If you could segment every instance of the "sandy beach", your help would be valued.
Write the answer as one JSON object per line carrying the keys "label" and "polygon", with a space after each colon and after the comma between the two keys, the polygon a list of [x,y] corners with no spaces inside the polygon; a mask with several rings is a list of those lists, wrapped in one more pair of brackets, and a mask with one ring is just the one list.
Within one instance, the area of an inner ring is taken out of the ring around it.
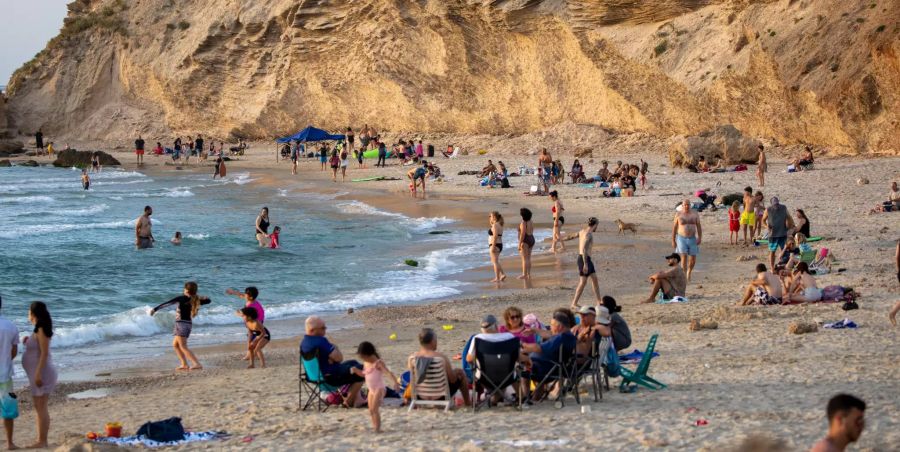
{"label": "sandy beach", "polygon": [[[366,410],[329,409],[325,414],[297,409],[298,339],[279,337],[267,350],[268,369],[245,370],[239,343],[197,350],[207,370],[174,375],[175,360],[169,356],[142,366],[96,375],[80,375],[59,387],[51,400],[51,442],[56,450],[83,450],[85,431],[102,431],[104,423],[118,420],[129,433],[145,422],[179,415],[190,429],[227,431],[231,439],[183,446],[191,450],[251,449],[256,450],[339,449],[488,450],[529,448],[595,450],[807,450],[826,430],[824,406],[838,392],[852,393],[867,401],[866,428],[855,450],[890,451],[900,445],[900,354],[897,350],[898,329],[889,324],[886,313],[899,296],[893,260],[898,231],[897,213],[867,214],[888,195],[890,182],[900,180],[900,157],[819,159],[815,171],[787,174],[786,163],[794,148],[771,152],[765,197],[778,196],[789,209],[804,208],[814,231],[837,258],[840,271],[817,278],[819,287],[835,284],[854,287],[861,295],[859,310],[843,312],[838,304],[735,307],[756,263],[766,261],[766,248],[729,246],[726,211],[702,212],[703,242],[693,280],[687,289],[688,303],[675,305],[639,304],[649,291],[646,276],[664,268],[675,205],[704,187],[721,196],[757,185],[753,170],[741,173],[695,174],[671,168],[656,146],[634,138],[619,146],[605,146],[582,160],[588,174],[595,174],[602,159],[635,163],[642,158],[650,163],[649,187],[630,198],[603,198],[600,189],[557,185],[568,221],[562,233],[574,233],[591,215],[600,218],[594,254],[602,292],[616,297],[631,328],[634,348],[643,349],[652,334],[660,334],[650,374],[670,386],[665,390],[624,394],[612,389],[598,404],[582,399],[592,410],[586,414],[570,399],[561,411],[546,402],[519,411],[503,407],[476,414],[465,408],[446,414],[437,410],[382,409],[385,433],[373,435]],[[552,222],[547,198],[525,196],[535,176],[511,178],[511,189],[479,187],[478,178],[456,173],[482,169],[487,159],[502,160],[512,172],[537,160],[522,150],[492,151],[451,160],[436,157],[446,181],[428,185],[428,197],[413,199],[407,189],[406,170],[394,163],[386,168],[349,169],[347,179],[388,175],[402,180],[334,184],[312,159],[302,161],[297,179],[316,182],[321,192],[343,192],[341,199],[357,199],[382,209],[418,216],[444,216],[460,219],[465,227],[488,229],[487,213],[496,209],[505,215],[509,232],[503,265],[510,278],[498,285],[489,284],[487,267],[469,276],[484,281],[477,293],[429,304],[369,308],[325,318],[342,326],[328,335],[349,357],[361,340],[373,341],[392,370],[402,372],[406,357],[417,349],[417,331],[426,326],[439,330],[439,349],[450,356],[458,353],[485,313],[498,315],[511,304],[547,320],[555,308],[569,305],[577,280],[573,242],[560,256],[547,253],[548,242],[535,247],[535,279],[529,284],[515,279],[519,269],[514,230],[520,206],[535,211],[535,229],[546,230]],[[275,161],[274,145],[255,142],[249,155],[227,163],[229,171],[250,171],[260,184],[291,184],[289,163]],[[16,439],[23,445],[34,435],[34,419],[27,390],[19,389],[22,415],[16,423]],[[788,324],[797,321],[819,322],[819,332],[801,335],[788,334]],[[850,318],[860,326],[854,330],[822,330],[822,323]],[[719,329],[691,332],[687,327],[692,319],[714,319]],[[618,235],[613,220],[637,223],[638,234]],[[67,395],[102,388],[103,398],[75,400]],[[171,159],[147,155],[144,171],[153,171]],[[135,157],[127,151],[111,152],[131,170]],[[183,171],[212,172],[209,162],[200,168],[187,165]],[[571,167],[573,155],[561,155],[565,168]],[[583,304],[593,296],[588,287]],[[860,177],[872,182],[858,186]]]}

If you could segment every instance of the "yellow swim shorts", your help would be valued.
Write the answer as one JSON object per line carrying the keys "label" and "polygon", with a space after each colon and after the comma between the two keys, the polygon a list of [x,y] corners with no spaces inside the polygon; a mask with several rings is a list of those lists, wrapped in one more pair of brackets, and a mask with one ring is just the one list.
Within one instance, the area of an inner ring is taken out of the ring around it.
{"label": "yellow swim shorts", "polygon": [[748,211],[743,211],[740,217],[740,225],[755,226],[756,220],[756,216],[754,212]]}

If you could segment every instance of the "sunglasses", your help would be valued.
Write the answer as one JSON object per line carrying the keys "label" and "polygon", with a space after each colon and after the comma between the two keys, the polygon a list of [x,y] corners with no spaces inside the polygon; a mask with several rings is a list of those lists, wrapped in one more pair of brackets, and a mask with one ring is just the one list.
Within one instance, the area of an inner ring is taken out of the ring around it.
{"label": "sunglasses", "polygon": [[511,315],[509,316],[510,320],[519,319],[523,318],[522,317],[521,315]]}

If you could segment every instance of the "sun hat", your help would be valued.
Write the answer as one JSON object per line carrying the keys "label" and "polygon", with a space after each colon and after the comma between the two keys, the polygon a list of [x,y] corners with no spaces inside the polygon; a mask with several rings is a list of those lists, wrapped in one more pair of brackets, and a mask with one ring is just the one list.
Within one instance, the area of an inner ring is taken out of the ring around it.
{"label": "sun hat", "polygon": [[597,310],[598,311],[597,316],[597,323],[604,325],[609,325],[611,322],[610,313],[608,309],[604,306],[599,306]]}
{"label": "sun hat", "polygon": [[584,306],[580,308],[579,313],[579,314],[584,315],[596,315],[596,309],[592,306]]}

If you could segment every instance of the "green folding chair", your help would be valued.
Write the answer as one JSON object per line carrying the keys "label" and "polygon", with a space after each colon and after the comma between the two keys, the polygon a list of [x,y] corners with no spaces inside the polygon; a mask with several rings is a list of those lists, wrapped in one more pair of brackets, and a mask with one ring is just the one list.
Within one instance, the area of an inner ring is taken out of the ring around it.
{"label": "green folding chair", "polygon": [[817,255],[817,251],[814,249],[810,249],[810,250],[806,252],[802,252],[800,256],[800,261],[805,263],[810,264],[813,262]]}
{"label": "green folding chair", "polygon": [[657,340],[659,334],[654,334],[650,339],[643,356],[636,369],[632,371],[623,366],[620,370],[622,378],[619,389],[623,392],[629,392],[629,385],[643,386],[652,390],[666,389],[666,385],[652,378],[647,375]]}

